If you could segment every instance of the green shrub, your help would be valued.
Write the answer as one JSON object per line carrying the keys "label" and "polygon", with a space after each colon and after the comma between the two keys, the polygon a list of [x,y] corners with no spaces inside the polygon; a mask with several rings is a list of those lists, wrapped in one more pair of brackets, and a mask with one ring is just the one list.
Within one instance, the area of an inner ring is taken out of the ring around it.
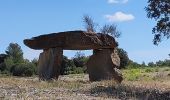
{"label": "green shrub", "polygon": [[141,70],[139,69],[129,69],[125,71],[124,76],[126,80],[131,81],[136,81],[140,78],[141,74]]}
{"label": "green shrub", "polygon": [[120,60],[120,68],[119,66],[120,70],[122,68],[126,68],[128,64],[129,60],[128,54],[127,53],[124,49],[120,48],[117,48],[117,52],[119,56]]}
{"label": "green shrub", "polygon": [[21,64],[17,64],[12,67],[11,70],[12,75],[17,76],[31,76],[36,73],[36,68],[34,64],[30,63],[25,63],[27,64],[23,63]]}
{"label": "green shrub", "polygon": [[71,74],[79,74],[84,73],[84,69],[81,67],[76,67],[73,69],[73,73]]}
{"label": "green shrub", "polygon": [[12,59],[13,58],[10,57],[6,58],[4,62],[6,67],[6,70],[10,72],[11,69],[15,64]]}
{"label": "green shrub", "polygon": [[24,76],[32,76],[34,73],[33,69],[32,69],[28,67],[27,66],[24,72]]}
{"label": "green shrub", "polygon": [[17,76],[23,76],[25,68],[23,64],[20,64],[12,66],[11,71],[12,75]]}
{"label": "green shrub", "polygon": [[152,70],[154,69],[148,68],[144,70],[146,71],[145,72],[149,73],[154,71]]}
{"label": "green shrub", "polygon": [[6,67],[5,63],[0,63],[0,71],[4,71],[6,68]]}
{"label": "green shrub", "polygon": [[0,73],[0,74],[7,75],[7,76],[11,75],[9,71],[5,70]]}

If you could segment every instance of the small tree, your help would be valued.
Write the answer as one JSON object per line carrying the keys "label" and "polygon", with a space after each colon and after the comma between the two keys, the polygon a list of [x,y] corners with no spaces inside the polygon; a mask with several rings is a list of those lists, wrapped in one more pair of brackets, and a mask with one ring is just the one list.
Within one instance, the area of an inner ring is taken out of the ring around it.
{"label": "small tree", "polygon": [[94,23],[93,19],[89,16],[88,15],[84,15],[83,17],[83,21],[85,25],[85,27],[87,31],[87,32],[94,33],[96,32],[96,28],[97,24],[95,23]]}
{"label": "small tree", "polygon": [[131,68],[138,68],[142,66],[136,62],[135,62],[131,60],[129,60],[128,63],[128,67]]}
{"label": "small tree", "polygon": [[119,48],[117,49],[120,60],[120,68],[124,68],[128,65],[129,59],[126,51],[121,48]]}
{"label": "small tree", "polygon": [[35,64],[31,62],[27,59],[24,59],[23,57],[23,53],[21,47],[16,43],[10,43],[6,50],[6,54],[8,55],[4,62],[5,64],[6,69],[4,70],[6,71],[12,74],[12,75],[19,76],[31,76],[37,72],[37,69],[36,64]]}
{"label": "small tree", "polygon": [[[119,38],[121,34],[120,30],[119,32],[116,25],[114,24],[108,25],[110,24],[107,24],[103,26],[99,31],[100,33],[107,34],[114,37],[115,38]],[[84,16],[83,17],[83,23],[84,21],[86,31],[92,33],[96,33],[96,29],[98,25],[99,24],[96,24],[90,16],[86,15]]]}
{"label": "small tree", "polygon": [[117,29],[117,26],[113,24],[109,25],[107,24],[105,25],[100,29],[101,33],[110,35],[111,36],[115,38],[119,38],[121,34]]}
{"label": "small tree", "polygon": [[148,66],[151,67],[157,66],[153,63],[155,62],[150,62],[149,61]]}
{"label": "small tree", "polygon": [[75,67],[73,60],[68,59],[66,56],[63,56],[62,65],[60,66],[62,66],[60,70],[60,74],[63,75],[65,75],[72,74],[73,70]]}
{"label": "small tree", "polygon": [[23,61],[23,52],[20,46],[16,43],[10,43],[6,50],[6,54],[10,57],[8,58],[11,58],[14,63],[19,63]]}
{"label": "small tree", "polygon": [[76,52],[76,53],[73,59],[74,63],[76,67],[83,67],[85,64],[84,60],[85,58],[85,54],[81,52]]}
{"label": "small tree", "polygon": [[142,67],[146,67],[146,65],[144,61],[143,61],[141,65]]}

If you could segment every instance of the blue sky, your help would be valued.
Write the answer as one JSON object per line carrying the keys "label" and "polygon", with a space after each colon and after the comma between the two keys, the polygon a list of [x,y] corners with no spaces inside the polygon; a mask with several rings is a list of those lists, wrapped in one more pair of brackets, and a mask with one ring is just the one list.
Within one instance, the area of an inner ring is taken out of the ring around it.
{"label": "blue sky", "polygon": [[[4,53],[9,43],[14,42],[19,44],[22,48],[24,53],[24,57],[28,59],[38,58],[38,56],[41,51],[32,50],[24,45],[23,42],[24,39],[29,38],[43,34],[47,34],[53,32],[55,32],[84,29],[82,18],[83,15],[87,14],[91,16],[94,20],[96,22],[101,26],[107,23],[110,24],[115,23],[118,27],[118,28],[122,33],[121,37],[117,41],[119,42],[119,46],[128,52],[129,58],[139,63],[142,63],[142,61],[148,62],[167,59],[170,52],[170,40],[165,40],[157,46],[153,45],[152,41],[153,37],[151,30],[155,23],[154,20],[148,19],[145,12],[144,8],[147,4],[147,0],[47,0],[0,0],[0,53]],[[64,54],[70,58],[75,55],[75,51],[65,51]],[[92,51],[84,51],[85,55],[90,55]]]}

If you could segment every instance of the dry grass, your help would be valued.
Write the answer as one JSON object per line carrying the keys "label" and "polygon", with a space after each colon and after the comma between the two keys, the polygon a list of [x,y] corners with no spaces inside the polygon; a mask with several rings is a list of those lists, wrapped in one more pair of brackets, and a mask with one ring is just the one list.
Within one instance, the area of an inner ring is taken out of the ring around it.
{"label": "dry grass", "polygon": [[94,96],[98,96],[108,98],[125,100],[129,99],[151,100],[169,100],[170,98],[170,80],[165,82],[151,81],[153,82],[139,81],[134,81],[136,82],[128,81],[123,81],[123,83],[121,84],[117,84],[112,80],[108,80],[110,81],[104,81],[91,83],[91,87],[90,90],[88,90],[89,93]]}
{"label": "dry grass", "polygon": [[[0,100],[3,99],[11,99],[9,100],[18,99],[47,99],[78,100],[88,100],[119,99],[131,99],[152,100],[166,100],[170,99],[170,79],[167,73],[169,73],[169,69],[159,69],[154,71],[149,69],[150,70],[142,69],[144,70],[136,71],[135,69],[134,73],[139,73],[135,75],[139,74],[138,78],[133,80],[128,80],[128,76],[123,76],[126,78],[122,83],[123,84],[117,84],[112,80],[105,81],[95,82],[92,83],[88,81],[88,75],[81,74],[75,75],[68,75],[59,77],[59,81],[53,80],[48,82],[44,81],[39,81],[38,77],[15,77],[5,76],[7,77],[1,76],[0,79]],[[125,70],[123,75],[127,75],[127,70]],[[147,75],[148,79],[144,79]],[[164,73],[160,75],[159,76],[160,73]],[[134,71],[129,71],[132,72]]]}

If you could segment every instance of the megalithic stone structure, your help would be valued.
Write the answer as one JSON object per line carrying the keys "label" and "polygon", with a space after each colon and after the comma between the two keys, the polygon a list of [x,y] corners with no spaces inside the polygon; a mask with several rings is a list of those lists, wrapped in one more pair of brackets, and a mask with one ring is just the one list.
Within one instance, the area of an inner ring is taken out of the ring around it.
{"label": "megalithic stone structure", "polygon": [[53,78],[54,79],[58,79],[58,77],[60,74],[61,65],[62,61],[63,53],[63,49],[61,48],[49,48],[51,49],[46,49],[42,51],[44,52],[40,53],[38,64],[38,70],[39,78],[42,80],[49,80]]}
{"label": "megalithic stone structure", "polygon": [[30,39],[26,39],[24,40],[24,44],[33,49],[38,50],[53,48],[59,47],[65,50],[89,50],[94,49],[109,48],[113,48],[117,47],[117,43],[114,38],[109,35],[105,34],[99,33],[94,34],[82,31],[68,31],[66,32],[52,33],[50,34],[42,35],[35,37],[34,37]]}
{"label": "megalithic stone structure", "polygon": [[115,79],[119,84],[123,80],[122,75],[117,68],[120,64],[120,59],[118,55],[117,54],[114,49],[101,49],[97,50],[94,50],[94,54],[90,57],[87,63],[87,73],[88,71],[90,81],[98,81],[108,79],[108,80],[111,79]]}
{"label": "megalithic stone structure", "polygon": [[92,81],[95,81],[107,79],[115,79],[119,84],[122,80],[122,76],[120,72],[117,68],[119,66],[120,60],[115,51],[115,48],[118,46],[117,43],[113,37],[109,35],[100,33],[90,33],[83,31],[67,31],[65,32],[54,33],[43,35],[38,36],[30,39],[26,39],[24,40],[24,44],[33,49],[38,50],[43,49],[43,52],[40,54],[39,59],[38,67],[39,73],[39,78],[43,80],[57,79],[60,73],[61,63],[63,54],[63,50],[89,50],[93,49],[94,50],[94,54],[92,55],[87,63],[87,67],[89,75],[89,79]]}

